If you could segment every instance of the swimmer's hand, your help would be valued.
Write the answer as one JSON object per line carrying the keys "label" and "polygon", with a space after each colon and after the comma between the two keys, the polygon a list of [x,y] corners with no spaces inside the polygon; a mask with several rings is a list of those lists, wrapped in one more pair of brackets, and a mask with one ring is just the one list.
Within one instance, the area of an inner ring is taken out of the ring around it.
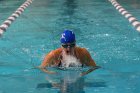
{"label": "swimmer's hand", "polygon": [[35,67],[37,68],[44,72],[48,74],[55,74],[57,73],[53,71],[49,71],[45,68],[40,66]]}
{"label": "swimmer's hand", "polygon": [[102,67],[98,66],[95,66],[91,68],[87,71],[81,73],[80,76],[82,76],[86,75],[91,72]]}

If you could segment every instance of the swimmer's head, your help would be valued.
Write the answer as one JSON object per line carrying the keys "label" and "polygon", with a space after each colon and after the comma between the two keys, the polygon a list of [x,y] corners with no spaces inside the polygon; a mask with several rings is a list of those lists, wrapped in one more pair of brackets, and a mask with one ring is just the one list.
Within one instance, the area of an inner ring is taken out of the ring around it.
{"label": "swimmer's head", "polygon": [[74,48],[76,45],[75,41],[76,43],[75,36],[75,35],[73,31],[69,30],[66,30],[62,33],[61,37],[60,42],[61,40],[62,47],[66,54],[68,54],[73,55],[74,53]]}
{"label": "swimmer's head", "polygon": [[75,35],[73,31],[69,30],[64,30],[64,31],[61,35],[60,42],[63,44],[71,43],[75,43],[76,39],[75,41]]}

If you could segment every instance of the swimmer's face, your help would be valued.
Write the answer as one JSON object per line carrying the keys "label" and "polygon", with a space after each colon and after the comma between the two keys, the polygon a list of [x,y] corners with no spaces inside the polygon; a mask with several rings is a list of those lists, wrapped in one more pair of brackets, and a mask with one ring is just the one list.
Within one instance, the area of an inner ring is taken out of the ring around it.
{"label": "swimmer's face", "polygon": [[74,53],[74,49],[76,45],[75,43],[65,43],[67,44],[62,44],[62,47],[65,52],[65,53],[69,55]]}

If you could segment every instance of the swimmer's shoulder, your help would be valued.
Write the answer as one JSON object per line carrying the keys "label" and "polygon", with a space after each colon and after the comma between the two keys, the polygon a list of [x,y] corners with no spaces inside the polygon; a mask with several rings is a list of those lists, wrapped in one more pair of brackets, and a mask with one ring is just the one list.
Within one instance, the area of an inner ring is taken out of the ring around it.
{"label": "swimmer's shoulder", "polygon": [[47,58],[52,58],[60,56],[62,52],[62,48],[58,48],[54,50],[53,50],[46,55]]}
{"label": "swimmer's shoulder", "polygon": [[52,51],[51,52],[56,55],[57,55],[61,54],[62,50],[62,48],[58,48]]}
{"label": "swimmer's shoulder", "polygon": [[87,52],[87,49],[86,48],[78,47],[77,45],[76,49],[77,51],[82,53],[83,52]]}

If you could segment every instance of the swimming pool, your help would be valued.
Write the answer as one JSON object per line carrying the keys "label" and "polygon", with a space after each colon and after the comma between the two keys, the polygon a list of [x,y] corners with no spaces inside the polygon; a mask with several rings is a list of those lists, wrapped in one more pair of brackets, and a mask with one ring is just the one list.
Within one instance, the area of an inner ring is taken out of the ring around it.
{"label": "swimming pool", "polygon": [[[139,67],[140,63],[140,35],[123,16],[119,14],[117,10],[113,7],[109,1],[105,0],[34,0],[33,2],[19,18],[11,25],[0,39],[0,89],[0,93],[123,93],[140,93],[140,71]],[[60,46],[59,44],[60,33],[65,29],[71,29],[76,33],[77,43],[78,46],[85,47],[89,50],[96,63],[102,67],[102,68],[86,76],[87,77],[77,78],[75,74],[71,78],[71,72],[64,71],[65,78],[60,78],[53,76],[49,76],[56,79],[56,87],[51,86],[47,78],[48,76],[37,69],[31,69],[35,66],[39,66],[45,54],[50,51]],[[0,0],[0,24],[14,11],[25,1],[22,0]],[[117,0],[127,10],[133,14],[136,18],[140,20],[139,14],[140,12],[140,1],[136,0]],[[71,81],[75,81],[72,84]],[[58,85],[62,87],[58,87]]]}

